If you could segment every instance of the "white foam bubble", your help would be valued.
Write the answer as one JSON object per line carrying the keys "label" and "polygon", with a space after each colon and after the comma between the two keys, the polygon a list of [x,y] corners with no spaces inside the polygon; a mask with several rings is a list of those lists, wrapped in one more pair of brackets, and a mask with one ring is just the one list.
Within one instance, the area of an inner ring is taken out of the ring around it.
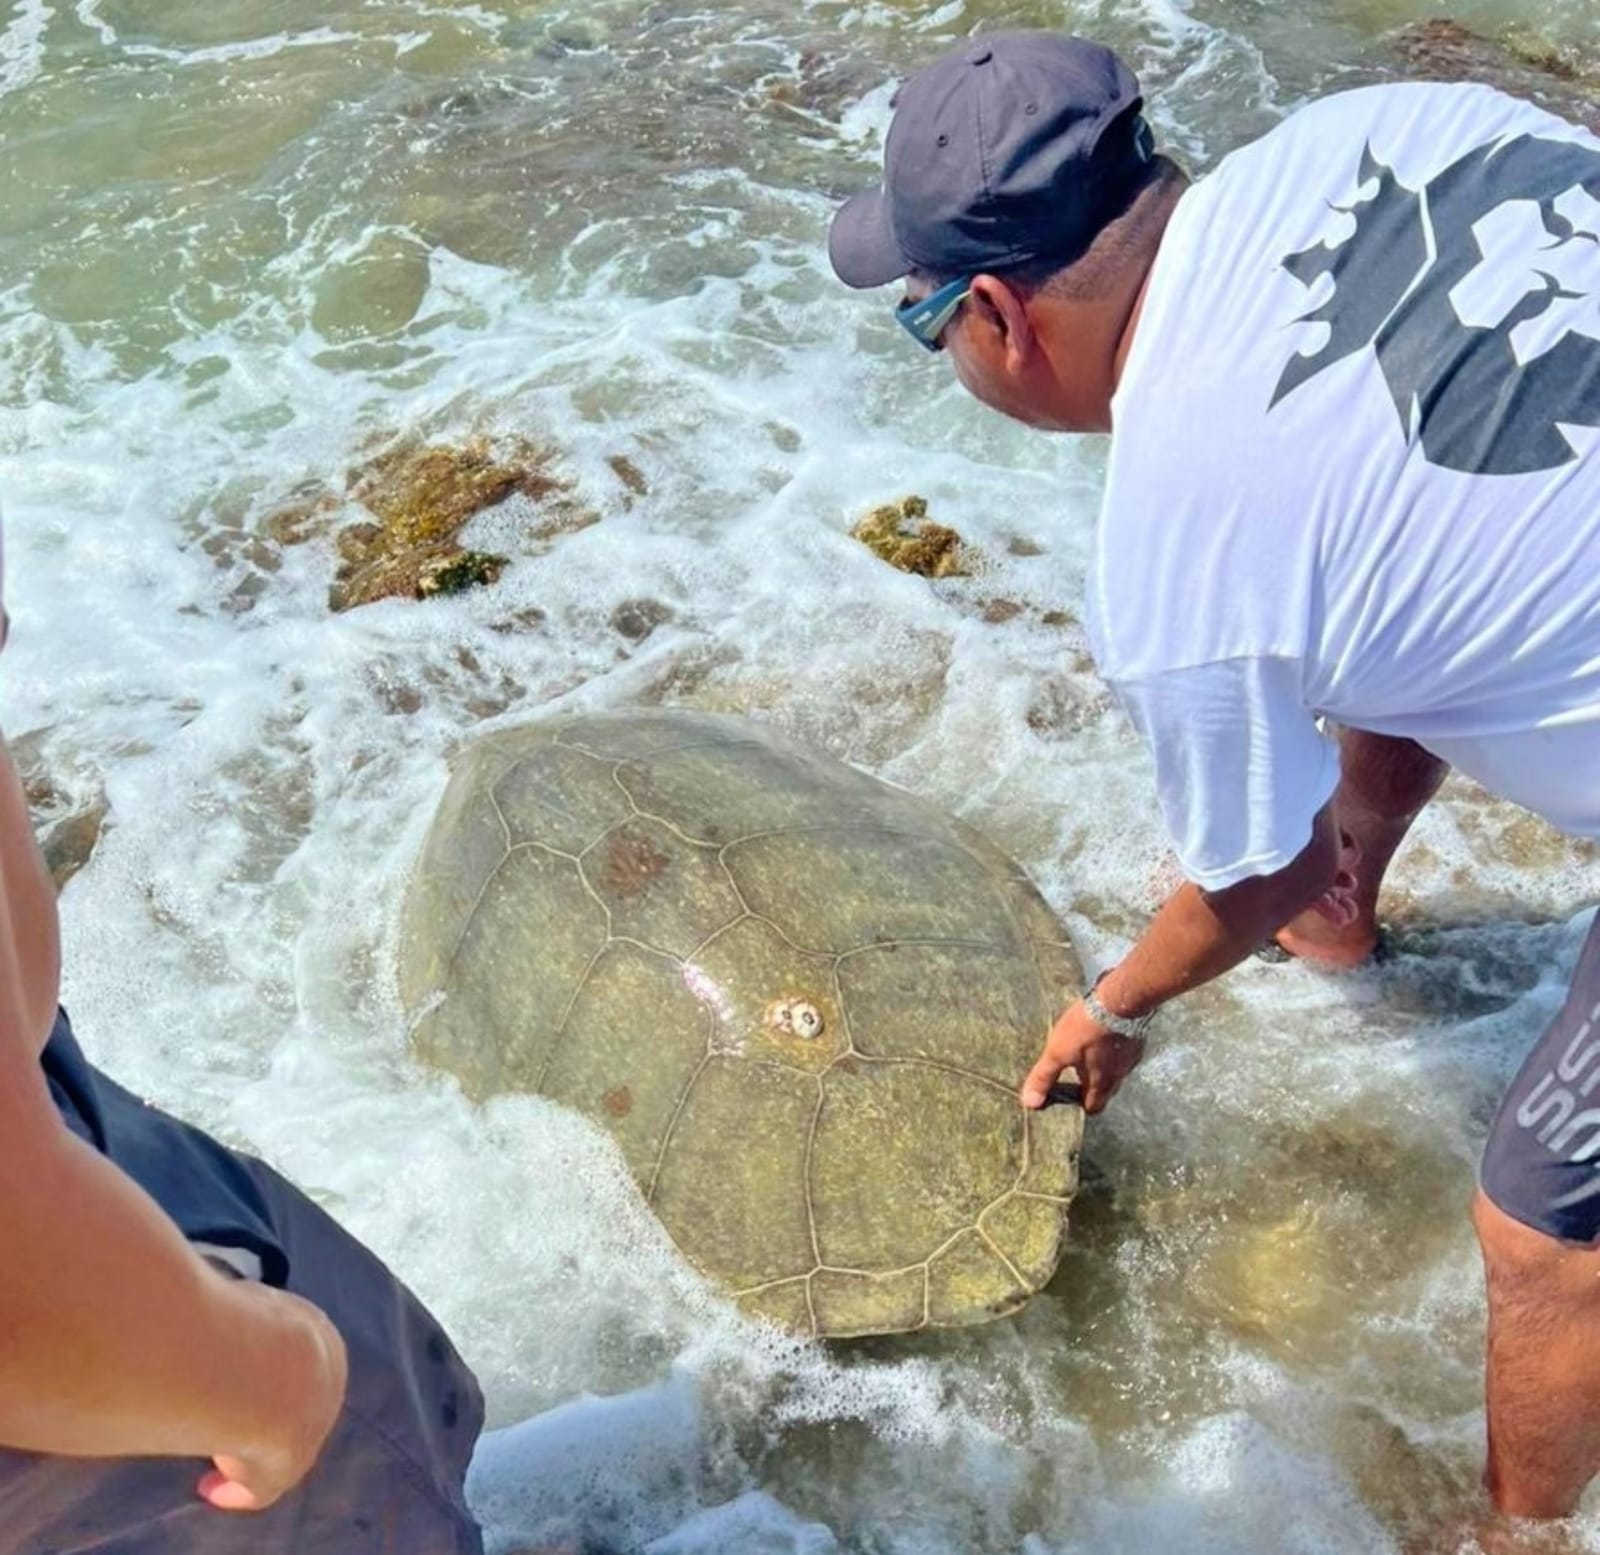
{"label": "white foam bubble", "polygon": [[121,46],[129,57],[167,60],[182,66],[193,66],[267,59],[289,50],[323,47],[361,41],[361,34],[340,31],[324,26],[296,33],[284,32],[186,49],[154,44],[127,42]]}
{"label": "white foam bubble", "polygon": [[508,19],[507,15],[484,6],[472,4],[452,4],[447,6],[424,3],[419,0],[410,0],[401,8],[410,13],[425,18],[440,19],[476,27],[491,37],[498,37],[506,25]]}
{"label": "white foam bubble", "polygon": [[101,0],[75,0],[75,15],[84,26],[93,30],[104,45],[114,45],[117,41],[116,29],[99,15]]}
{"label": "white foam bubble", "polygon": [[818,1523],[803,1521],[762,1491],[750,1491],[725,1504],[700,1512],[672,1533],[647,1545],[643,1555],[719,1555],[733,1549],[749,1555],[831,1555],[840,1547],[831,1530]]}
{"label": "white foam bubble", "polygon": [[33,82],[39,76],[44,56],[44,34],[55,8],[48,0],[15,0],[10,21],[0,35],[0,98]]}
{"label": "white foam bubble", "polygon": [[554,1542],[570,1529],[600,1532],[635,1549],[686,1523],[697,1509],[696,1487],[701,1475],[702,1431],[699,1402],[692,1385],[682,1377],[611,1398],[579,1398],[524,1422],[487,1434],[477,1447],[467,1488],[470,1502],[485,1524],[494,1529],[501,1547]]}

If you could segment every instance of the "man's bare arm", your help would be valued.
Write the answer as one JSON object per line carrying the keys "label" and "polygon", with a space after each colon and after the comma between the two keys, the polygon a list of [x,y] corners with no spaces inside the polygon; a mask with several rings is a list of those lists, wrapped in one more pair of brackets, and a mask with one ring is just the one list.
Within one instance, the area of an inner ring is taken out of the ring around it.
{"label": "man's bare arm", "polygon": [[[342,1364],[342,1352],[325,1319],[299,1300],[226,1279],[199,1258],[157,1206],[128,1177],[60,1125],[41,1080],[11,1073],[0,1106],[0,1245],[9,1251],[0,1262],[0,1441],[27,1450],[77,1455],[293,1455],[282,1422],[301,1413],[304,1399],[327,1393]],[[318,1437],[299,1443],[308,1463],[321,1443]],[[300,1433],[315,1437],[315,1421]]]}
{"label": "man's bare arm", "polygon": [[1187,883],[1164,904],[1142,939],[1102,984],[1101,994],[1108,1007],[1122,1013],[1141,1014],[1210,981],[1236,966],[1278,927],[1325,896],[1339,881],[1341,843],[1331,804],[1316,817],[1310,842],[1290,864],[1276,873],[1249,878],[1215,893]]}
{"label": "man's bare arm", "polygon": [[[1341,881],[1341,838],[1330,805],[1317,815],[1310,843],[1285,869],[1211,893],[1187,883],[1167,900],[1128,957],[1100,984],[1099,997],[1108,1009],[1118,1015],[1139,1016],[1231,969],[1282,924],[1339,888]],[[1020,1096],[1025,1107],[1042,1107],[1063,1069],[1074,1066],[1082,1084],[1085,1110],[1099,1112],[1142,1057],[1143,1043],[1100,1029],[1077,1001],[1056,1021],[1040,1058],[1024,1082]]]}
{"label": "man's bare arm", "polygon": [[81,1456],[176,1455],[219,1460],[204,1489],[215,1505],[245,1510],[269,1504],[308,1472],[341,1407],[346,1365],[342,1341],[322,1313],[293,1296],[222,1277],[197,1256],[159,1207],[127,1176],[68,1131],[55,1110],[38,1061],[54,1015],[57,974],[55,897],[33,844],[16,775],[0,746],[0,1444],[32,1451]]}
{"label": "man's bare arm", "polygon": [[0,1050],[0,1065],[16,1058],[29,1068],[35,1067],[53,1024],[58,999],[60,975],[59,923],[53,884],[33,838],[25,799],[8,751],[0,741]]}

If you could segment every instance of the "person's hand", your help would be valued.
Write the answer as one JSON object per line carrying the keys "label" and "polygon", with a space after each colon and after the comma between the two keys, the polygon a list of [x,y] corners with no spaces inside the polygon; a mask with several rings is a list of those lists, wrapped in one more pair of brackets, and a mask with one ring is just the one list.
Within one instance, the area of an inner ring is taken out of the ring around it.
{"label": "person's hand", "polygon": [[231,1288],[243,1301],[269,1303],[273,1317],[295,1332],[297,1342],[288,1347],[295,1360],[286,1369],[283,1388],[267,1418],[261,1440],[243,1450],[213,1456],[214,1468],[203,1475],[197,1487],[200,1497],[216,1509],[232,1512],[263,1511],[298,1485],[312,1469],[342,1410],[348,1379],[348,1359],[344,1341],[330,1320],[316,1306],[288,1292],[242,1280]]}
{"label": "person's hand", "polygon": [[1081,1001],[1075,1001],[1056,1022],[1047,1038],[1042,1054],[1021,1086],[1020,1101],[1028,1109],[1043,1108],[1064,1069],[1075,1069],[1082,1087],[1082,1104],[1087,1114],[1099,1113],[1143,1057],[1145,1042],[1103,1030],[1095,1024]]}

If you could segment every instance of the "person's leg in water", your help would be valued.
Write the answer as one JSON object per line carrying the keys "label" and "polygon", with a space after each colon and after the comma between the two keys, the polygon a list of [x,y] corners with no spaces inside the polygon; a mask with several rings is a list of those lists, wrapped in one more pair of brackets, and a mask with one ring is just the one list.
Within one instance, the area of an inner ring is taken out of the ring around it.
{"label": "person's leg in water", "polygon": [[1514,1220],[1480,1191],[1473,1204],[1473,1218],[1484,1259],[1489,1312],[1486,1383],[1488,1445],[1485,1484],[1497,1509],[1518,1518],[1559,1518],[1572,1514],[1586,1485],[1600,1469],[1600,1249],[1562,1241]]}
{"label": "person's leg in water", "polygon": [[1498,1510],[1516,1517],[1555,1518],[1570,1515],[1589,1481],[1600,1469],[1600,1160],[1600,929],[1599,920],[1588,935],[1563,1008],[1513,1080],[1490,1130],[1473,1217],[1484,1260],[1488,1306],[1487,1379],[1488,1452],[1485,1483]]}
{"label": "person's leg in water", "polygon": [[1377,900],[1389,864],[1416,817],[1435,794],[1448,771],[1447,764],[1411,740],[1348,729],[1340,729],[1341,780],[1333,803],[1338,824],[1350,841],[1354,910],[1341,923],[1316,907],[1299,915],[1276,933],[1277,943],[1293,956],[1333,967],[1356,966],[1370,955],[1378,943]]}

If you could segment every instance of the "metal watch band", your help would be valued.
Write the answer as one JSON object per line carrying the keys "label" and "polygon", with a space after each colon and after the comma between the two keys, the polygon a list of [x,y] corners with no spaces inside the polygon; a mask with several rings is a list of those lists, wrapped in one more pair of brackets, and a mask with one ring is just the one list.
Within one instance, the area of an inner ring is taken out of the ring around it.
{"label": "metal watch band", "polygon": [[1084,993],[1082,1002],[1091,1018],[1101,1028],[1129,1038],[1143,1040],[1154,1017],[1154,1010],[1140,1017],[1125,1017],[1109,1011],[1098,998],[1095,991],[1109,973],[1109,969],[1098,976],[1089,990]]}

